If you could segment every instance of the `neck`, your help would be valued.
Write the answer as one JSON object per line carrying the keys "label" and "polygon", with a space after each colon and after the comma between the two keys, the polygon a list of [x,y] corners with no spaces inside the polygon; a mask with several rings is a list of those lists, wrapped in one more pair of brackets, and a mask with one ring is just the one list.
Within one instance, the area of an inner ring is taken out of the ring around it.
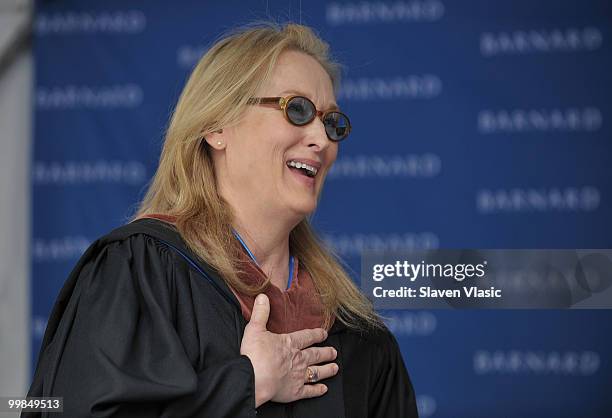
{"label": "neck", "polygon": [[259,266],[270,279],[272,283],[281,289],[286,289],[288,280],[289,268],[289,234],[297,223],[282,219],[242,205],[232,206],[234,218],[233,226],[254,256]]}

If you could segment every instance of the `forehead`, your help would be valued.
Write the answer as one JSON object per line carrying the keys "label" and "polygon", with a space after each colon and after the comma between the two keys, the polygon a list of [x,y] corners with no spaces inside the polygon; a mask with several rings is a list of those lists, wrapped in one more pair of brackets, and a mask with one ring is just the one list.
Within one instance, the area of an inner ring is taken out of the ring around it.
{"label": "forehead", "polygon": [[332,83],[329,75],[316,59],[304,53],[296,51],[284,51],[280,56],[273,70],[272,75],[268,83],[262,89],[262,96],[297,94],[304,95],[313,101],[318,109],[326,109],[336,106]]}

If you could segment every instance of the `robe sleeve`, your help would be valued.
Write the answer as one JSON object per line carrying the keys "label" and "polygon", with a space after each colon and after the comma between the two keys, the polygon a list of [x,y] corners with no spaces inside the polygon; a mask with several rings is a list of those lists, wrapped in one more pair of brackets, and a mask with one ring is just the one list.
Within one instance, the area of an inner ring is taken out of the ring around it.
{"label": "robe sleeve", "polygon": [[52,396],[64,396],[64,416],[129,417],[153,416],[162,417],[255,417],[254,371],[250,359],[237,353],[201,369],[195,367],[186,347],[175,327],[178,300],[174,283],[185,278],[177,277],[176,261],[170,251],[162,252],[155,241],[149,237],[138,235],[105,246],[81,271],[79,278],[81,289],[77,297],[75,312],[52,383]]}
{"label": "robe sleeve", "polygon": [[394,336],[386,329],[384,334],[381,338],[378,345],[379,349],[378,353],[379,359],[379,372],[377,377],[374,381],[371,391],[371,400],[369,406],[369,410],[368,417],[375,418],[418,418],[418,414],[416,404],[415,393],[409,377],[397,342]]}

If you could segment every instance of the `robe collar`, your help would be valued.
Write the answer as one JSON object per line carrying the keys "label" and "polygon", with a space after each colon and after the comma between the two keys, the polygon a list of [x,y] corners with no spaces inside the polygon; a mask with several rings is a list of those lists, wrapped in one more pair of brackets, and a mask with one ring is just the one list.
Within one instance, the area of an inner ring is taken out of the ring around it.
{"label": "robe collar", "polygon": [[[268,330],[275,333],[287,333],[310,328],[324,327],[324,311],[320,296],[307,269],[295,258],[291,284],[288,289],[282,290],[270,282],[262,291],[268,298],[270,302],[270,314],[267,325]],[[242,248],[240,264],[241,268],[238,276],[242,282],[252,286],[262,285],[267,279],[266,275],[256,263],[251,259],[242,244]],[[240,292],[228,285],[240,304],[242,315],[247,322],[250,320],[255,297]],[[163,214],[149,214],[141,218],[150,218],[160,220],[167,223],[174,224],[176,219],[172,216]],[[334,325],[339,325],[334,317],[327,331]]]}

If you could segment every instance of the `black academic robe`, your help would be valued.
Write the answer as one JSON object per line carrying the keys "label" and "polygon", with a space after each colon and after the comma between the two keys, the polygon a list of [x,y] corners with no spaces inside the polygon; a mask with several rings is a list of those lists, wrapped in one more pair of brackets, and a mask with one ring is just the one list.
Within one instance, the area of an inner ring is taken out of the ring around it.
{"label": "black academic robe", "polygon": [[[329,391],[320,397],[284,404],[268,402],[255,409],[253,368],[249,358],[240,354],[240,344],[246,324],[237,299],[222,279],[205,263],[190,264],[189,260],[199,260],[184,244],[177,233],[168,225],[156,219],[142,219],[119,228],[93,243],[79,261],[62,289],[51,314],[42,345],[34,378],[28,396],[63,396],[65,417],[101,416],[134,417],[262,417],[355,418],[365,417],[404,418],[417,417],[414,392],[395,339],[389,331],[361,333],[350,330],[336,320],[323,346],[334,346],[338,352],[339,374],[324,381]],[[23,412],[22,417],[48,416],[45,414]]]}

